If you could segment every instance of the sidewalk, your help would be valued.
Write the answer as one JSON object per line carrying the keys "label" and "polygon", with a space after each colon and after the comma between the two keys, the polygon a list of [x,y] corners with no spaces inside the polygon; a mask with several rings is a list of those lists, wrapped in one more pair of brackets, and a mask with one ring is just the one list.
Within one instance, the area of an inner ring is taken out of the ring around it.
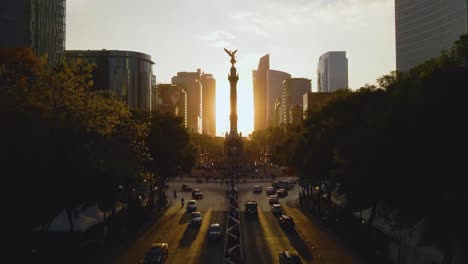
{"label": "sidewalk", "polygon": [[382,246],[381,241],[377,241],[376,237],[377,234],[365,224],[362,224],[358,219],[354,219],[346,221],[336,222],[327,221],[323,216],[318,215],[316,212],[312,212],[306,205],[300,206],[299,199],[296,199],[296,207],[311,221],[336,240],[339,241],[354,254],[365,261],[365,263],[379,263],[383,264],[390,263],[386,257],[381,254],[382,250],[380,247]]}

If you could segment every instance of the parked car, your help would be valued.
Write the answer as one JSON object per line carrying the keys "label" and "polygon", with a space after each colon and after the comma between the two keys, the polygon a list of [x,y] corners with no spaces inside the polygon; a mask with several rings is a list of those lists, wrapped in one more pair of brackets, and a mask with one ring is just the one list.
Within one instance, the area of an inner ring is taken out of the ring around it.
{"label": "parked car", "polygon": [[196,211],[197,209],[197,202],[194,200],[189,200],[187,203],[187,210],[190,211]]}
{"label": "parked car", "polygon": [[145,255],[144,259],[143,259],[142,263],[147,264],[156,264],[163,263],[167,260],[168,256],[168,244],[166,243],[154,243]]}
{"label": "parked car", "polygon": [[222,228],[220,224],[218,223],[214,223],[216,224],[211,224],[208,229],[208,239],[211,240],[216,240],[221,239],[222,233]]}
{"label": "parked car", "polygon": [[256,193],[261,193],[262,191],[262,187],[257,185],[253,187],[253,192]]}
{"label": "parked car", "polygon": [[277,192],[277,196],[280,197],[285,197],[289,194],[288,193],[287,189],[279,189]]}
{"label": "parked car", "polygon": [[272,195],[276,194],[276,189],[273,187],[267,187],[266,192],[267,195]]}
{"label": "parked car", "polygon": [[258,214],[258,203],[255,201],[247,201],[245,204],[245,211],[247,215],[252,215],[257,216]]}
{"label": "parked car", "polygon": [[189,222],[189,225],[198,227],[201,226],[202,222],[202,216],[201,212],[192,212],[191,215]]}
{"label": "parked car", "polygon": [[273,204],[271,208],[271,212],[274,214],[283,214],[283,210],[280,204]]}
{"label": "parked car", "polygon": [[297,252],[295,251],[283,251],[279,253],[279,263],[282,264],[301,264],[301,261],[299,256]]}
{"label": "parked car", "polygon": [[292,217],[286,215],[282,215],[279,219],[279,222],[282,228],[283,227],[285,229],[294,229],[295,225],[295,223]]}
{"label": "parked car", "polygon": [[269,204],[271,205],[275,204],[279,204],[278,196],[276,195],[270,195],[269,200]]}
{"label": "parked car", "polygon": [[192,191],[192,187],[191,186],[186,184],[182,184],[182,191],[186,192],[191,191]]}

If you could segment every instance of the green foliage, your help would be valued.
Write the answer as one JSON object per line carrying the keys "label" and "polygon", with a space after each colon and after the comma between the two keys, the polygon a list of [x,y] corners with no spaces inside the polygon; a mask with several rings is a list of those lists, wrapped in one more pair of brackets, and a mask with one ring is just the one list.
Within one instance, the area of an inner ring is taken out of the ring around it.
{"label": "green foliage", "polygon": [[92,66],[80,61],[62,65],[55,69],[46,68],[43,60],[39,59],[29,50],[24,50],[5,60],[0,72],[0,121],[3,127],[1,138],[2,142],[1,157],[6,165],[6,170],[11,176],[24,182],[33,187],[31,192],[27,194],[34,203],[31,209],[32,227],[45,223],[59,211],[65,208],[71,208],[86,202],[92,203],[112,198],[117,185],[136,181],[143,170],[143,164],[148,158],[144,141],[149,131],[148,124],[133,120],[128,107],[109,91],[92,90]]}
{"label": "green foliage", "polygon": [[466,104],[468,81],[468,35],[463,35],[452,49],[443,52],[440,57],[433,59],[414,68],[408,72],[393,72],[378,79],[378,86],[368,85],[354,92],[340,91],[321,111],[310,113],[304,123],[302,130],[280,148],[294,158],[291,163],[301,177],[313,178],[316,182],[340,183],[347,192],[351,208],[357,210],[370,207],[380,201],[398,210],[397,223],[400,227],[413,223],[425,215],[454,224],[455,215],[461,215],[461,208],[468,202],[468,197],[461,184],[464,176],[468,175],[465,159],[468,155],[466,120]]}

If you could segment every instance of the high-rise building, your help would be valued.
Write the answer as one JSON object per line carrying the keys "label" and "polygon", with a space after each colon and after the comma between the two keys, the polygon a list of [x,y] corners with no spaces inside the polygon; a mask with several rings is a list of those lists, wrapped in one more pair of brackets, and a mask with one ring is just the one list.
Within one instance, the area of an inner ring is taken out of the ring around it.
{"label": "high-rise building", "polygon": [[282,111],[281,98],[279,98],[275,101],[274,118],[274,122],[273,126],[276,127],[280,126],[282,122]]}
{"label": "high-rise building", "polygon": [[198,68],[196,72],[178,72],[176,76],[172,77],[172,83],[178,85],[186,91],[187,99],[187,128],[191,131],[195,133],[202,133],[202,95],[201,74],[201,70]]}
{"label": "high-rise building", "polygon": [[255,131],[264,129],[268,127],[267,120],[267,80],[268,72],[270,67],[269,58],[269,54],[268,54],[260,58],[257,70],[253,70],[253,87],[254,109],[254,129]]}
{"label": "high-rise building", "polygon": [[275,101],[282,96],[282,85],[284,80],[291,78],[290,74],[285,72],[273,70],[269,70],[267,76],[267,121],[268,127],[274,126],[274,117]]}
{"label": "high-rise building", "polygon": [[15,0],[13,1],[2,1],[0,11],[0,31],[2,35],[0,38],[0,48],[30,48],[39,56],[48,56],[47,62],[51,66],[62,63],[64,58],[65,42],[66,0],[50,0],[46,1],[40,0]]}
{"label": "high-rise building", "polygon": [[203,132],[212,136],[216,136],[216,80],[212,74],[207,74],[203,73],[201,76],[202,92],[202,124]]}
{"label": "high-rise building", "polygon": [[311,80],[304,78],[289,78],[283,82],[281,102],[283,116],[281,118],[281,123],[286,123],[284,124],[292,123],[290,116],[290,111],[293,106],[300,106],[302,109],[303,99],[303,95],[307,93],[307,92],[311,92]]}
{"label": "high-rise building", "polygon": [[270,69],[269,54],[268,54],[260,58],[258,69],[253,71],[253,81],[254,103],[254,130],[262,130],[274,125],[274,121],[275,103],[277,99],[281,97],[282,91],[282,82],[286,79],[291,77],[291,75],[285,72]]}
{"label": "high-rise building", "polygon": [[152,68],[153,62],[150,55],[132,51],[104,50],[66,50],[66,60],[82,59],[96,66],[93,71],[94,86],[96,89],[109,90],[113,91],[126,102],[131,110],[136,110],[145,112],[149,112],[152,108],[151,104]]}
{"label": "high-rise building", "polygon": [[159,101],[157,108],[161,113],[170,113],[183,118],[185,125],[186,113],[186,100],[185,91],[177,85],[171,84],[159,84],[157,86]]}
{"label": "high-rise building", "polygon": [[430,59],[438,56],[442,50],[452,47],[454,42],[462,35],[468,32],[468,0],[395,0],[395,11],[396,69],[399,71],[406,71]]}
{"label": "high-rise building", "polygon": [[317,86],[318,92],[333,92],[339,89],[348,89],[348,60],[346,57],[346,51],[330,51],[320,56],[318,65],[317,70]]}

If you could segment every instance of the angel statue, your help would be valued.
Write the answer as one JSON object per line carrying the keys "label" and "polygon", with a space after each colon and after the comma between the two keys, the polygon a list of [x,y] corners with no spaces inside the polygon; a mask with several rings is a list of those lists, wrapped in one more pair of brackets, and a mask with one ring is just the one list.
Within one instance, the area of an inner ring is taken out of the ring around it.
{"label": "angel statue", "polygon": [[231,61],[231,63],[233,67],[236,62],[235,57],[235,53],[236,55],[237,50],[233,51],[230,51],[225,48],[224,49],[226,52],[231,58],[230,63]]}

